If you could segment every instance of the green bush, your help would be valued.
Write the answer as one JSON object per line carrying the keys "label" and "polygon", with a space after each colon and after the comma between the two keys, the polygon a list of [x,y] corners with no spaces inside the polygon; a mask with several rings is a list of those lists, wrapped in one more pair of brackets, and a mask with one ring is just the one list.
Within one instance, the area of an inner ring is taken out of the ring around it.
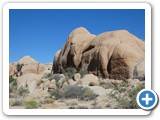
{"label": "green bush", "polygon": [[24,65],[25,64],[20,64],[18,63],[16,67],[16,69],[19,73],[20,72],[22,68]]}
{"label": "green bush", "polygon": [[88,74],[88,71],[86,69],[82,68],[79,70],[79,72],[82,77],[87,74]]}
{"label": "green bush", "polygon": [[69,79],[72,79],[74,75],[75,73],[76,75],[76,69],[72,67],[68,67],[65,72],[64,74],[66,77],[67,75]]}
{"label": "green bush", "polygon": [[56,81],[61,79],[63,77],[59,74],[50,74],[48,78],[50,80],[51,80],[55,79]]}
{"label": "green bush", "polygon": [[53,74],[52,73],[48,73],[44,75],[44,78],[50,78]]}
{"label": "green bush", "polygon": [[20,87],[17,91],[17,94],[24,97],[24,96],[28,94],[29,92],[27,88]]}
{"label": "green bush", "polygon": [[17,83],[15,79],[14,81],[10,82],[9,85],[9,93],[13,93],[12,92],[16,93],[17,89]]}
{"label": "green bush", "polygon": [[64,91],[61,89],[57,87],[57,89],[54,89],[49,91],[50,95],[55,97],[56,101],[57,100],[64,97]]}
{"label": "green bush", "polygon": [[25,108],[28,109],[34,109],[38,108],[38,104],[37,101],[33,100],[29,101],[28,100],[25,104]]}
{"label": "green bush", "polygon": [[51,104],[55,101],[51,98],[47,98],[44,100],[44,104]]}
{"label": "green bush", "polygon": [[11,76],[9,76],[9,83],[14,82],[12,81],[16,81],[16,79]]}

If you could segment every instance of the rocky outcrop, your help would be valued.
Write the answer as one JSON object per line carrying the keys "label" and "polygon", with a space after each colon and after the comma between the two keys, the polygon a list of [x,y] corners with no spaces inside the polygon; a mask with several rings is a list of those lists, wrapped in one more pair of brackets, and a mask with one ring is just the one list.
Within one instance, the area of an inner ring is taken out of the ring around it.
{"label": "rocky outcrop", "polygon": [[17,89],[22,88],[20,87],[25,88],[26,88],[30,91],[28,92],[32,92],[37,88],[37,84],[38,85],[41,83],[42,79],[43,76],[41,74],[37,74],[31,73],[29,74],[25,74],[17,78],[16,83],[17,81]]}
{"label": "rocky outcrop", "polygon": [[29,56],[24,56],[26,57],[21,58],[18,63],[21,64],[23,64],[23,66],[21,70],[22,73],[25,74],[31,73],[40,74],[44,72],[46,68],[44,65],[40,64],[32,58]]}
{"label": "rocky outcrop", "polygon": [[11,63],[9,66],[9,76],[17,75],[15,76],[19,77],[17,76],[22,76],[24,74],[29,74],[31,73],[34,74],[32,73],[37,74],[41,74],[50,73],[52,68],[52,64],[51,63],[43,64],[38,63],[38,62],[29,56],[25,56],[22,58],[17,62]]}
{"label": "rocky outcrop", "polygon": [[96,36],[92,34],[90,34],[85,28],[79,27],[81,28],[78,28],[73,31],[72,31],[67,40],[62,50],[57,52],[55,55],[54,59],[53,70],[54,73],[62,73],[66,71],[64,70],[68,67],[75,67],[77,70],[79,67],[81,62],[82,54],[83,56],[83,51],[85,47],[90,41],[91,40]]}
{"label": "rocky outcrop", "polygon": [[[40,84],[41,84],[40,88],[45,89],[49,87],[50,88],[55,88],[55,85],[51,84],[49,86],[49,83],[45,82],[44,83],[45,78],[43,79],[42,79],[45,75],[46,74],[51,73],[52,64],[51,63],[43,64],[38,63],[38,62],[29,56],[25,56],[18,61],[19,62],[10,63],[9,68],[9,75],[12,79],[12,76],[16,81],[17,85],[17,89],[23,88],[24,89],[28,89],[29,92],[32,93],[38,88]],[[40,83],[43,82],[44,84],[44,85]],[[46,80],[49,82],[51,82],[47,80],[49,79]],[[52,82],[53,84],[53,81]]]}
{"label": "rocky outcrop", "polygon": [[78,73],[76,73],[73,77],[74,82],[75,81],[79,81],[81,79],[81,75]]}
{"label": "rocky outcrop", "polygon": [[[114,79],[120,79],[124,80],[129,78],[133,78],[134,71],[136,66],[143,61],[144,61],[145,46],[144,41],[141,40],[127,31],[125,30],[120,30],[108,32],[105,32],[97,36],[96,36],[92,34],[84,28],[80,27],[72,31],[67,40],[63,48],[57,52],[54,58],[53,67],[52,69],[53,73],[64,73],[66,69],[66,68],[71,67],[75,68],[78,71],[82,68],[86,70],[90,73],[107,78]],[[144,67],[141,68],[144,70]]]}

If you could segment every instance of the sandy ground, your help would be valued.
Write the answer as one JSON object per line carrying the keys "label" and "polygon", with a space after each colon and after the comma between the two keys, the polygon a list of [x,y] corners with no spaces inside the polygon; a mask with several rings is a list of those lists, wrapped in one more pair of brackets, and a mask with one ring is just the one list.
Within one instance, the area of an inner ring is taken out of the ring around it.
{"label": "sandy ground", "polygon": [[[37,108],[38,109],[71,109],[76,108],[74,109],[79,109],[84,107],[89,109],[94,107],[94,103],[96,102],[92,101],[84,101],[76,99],[66,99],[64,100],[56,100],[51,104],[41,104],[41,107]],[[10,106],[10,109],[25,109],[25,107],[23,106]]]}

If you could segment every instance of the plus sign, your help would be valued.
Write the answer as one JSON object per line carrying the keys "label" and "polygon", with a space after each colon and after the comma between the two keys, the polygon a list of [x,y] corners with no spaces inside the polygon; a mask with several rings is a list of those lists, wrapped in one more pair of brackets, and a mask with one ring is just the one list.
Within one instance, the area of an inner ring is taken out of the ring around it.
{"label": "plus sign", "polygon": [[149,98],[149,93],[148,95],[147,93],[145,98],[141,98],[143,99],[141,100],[146,102],[146,105],[148,105],[150,100],[151,102],[152,100],[152,98]]}

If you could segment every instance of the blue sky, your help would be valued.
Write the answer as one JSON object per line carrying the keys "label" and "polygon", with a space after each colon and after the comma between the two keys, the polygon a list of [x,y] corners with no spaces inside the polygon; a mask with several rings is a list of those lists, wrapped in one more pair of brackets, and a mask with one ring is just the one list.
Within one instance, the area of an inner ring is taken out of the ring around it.
{"label": "blue sky", "polygon": [[52,62],[55,53],[62,48],[68,36],[72,30],[76,28],[81,26],[87,29],[93,34],[97,35],[103,32],[123,29],[127,30],[131,33],[135,35],[139,38],[145,40],[145,10],[141,9],[137,10],[129,10],[125,9],[117,10],[112,9],[108,10],[77,10],[60,10],[62,9],[56,10],[47,10],[37,9],[39,10],[11,9],[9,16],[10,17],[9,24],[9,54],[10,62],[18,61],[22,57],[28,55],[30,56],[39,62],[42,63]]}

